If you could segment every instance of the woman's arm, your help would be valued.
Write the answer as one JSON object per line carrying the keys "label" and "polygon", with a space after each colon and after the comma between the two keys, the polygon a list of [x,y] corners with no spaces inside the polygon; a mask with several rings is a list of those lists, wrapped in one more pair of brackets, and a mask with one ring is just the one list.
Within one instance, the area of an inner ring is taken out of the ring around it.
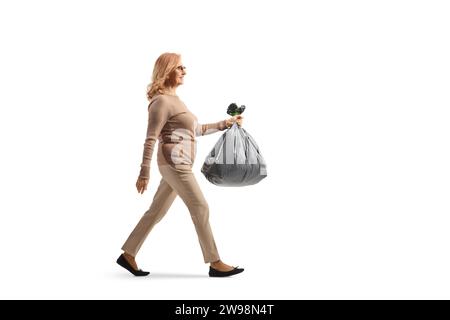
{"label": "woman's arm", "polygon": [[227,128],[227,120],[223,120],[215,123],[203,124],[197,124],[195,130],[195,135],[197,136],[201,136],[211,134],[216,132],[225,130]]}
{"label": "woman's arm", "polygon": [[139,178],[145,179],[149,179],[150,167],[152,156],[156,141],[160,134],[163,127],[169,118],[170,116],[170,105],[166,103],[164,97],[159,96],[150,102],[148,109],[148,123],[146,137],[145,141],[140,173]]}
{"label": "woman's arm", "polygon": [[239,115],[238,116],[234,116],[228,119],[214,123],[206,124],[197,124],[195,131],[195,135],[197,136],[201,136],[210,134],[214,133],[218,131],[222,131],[226,129],[231,127],[234,122],[237,122],[239,126],[241,126],[243,117]]}

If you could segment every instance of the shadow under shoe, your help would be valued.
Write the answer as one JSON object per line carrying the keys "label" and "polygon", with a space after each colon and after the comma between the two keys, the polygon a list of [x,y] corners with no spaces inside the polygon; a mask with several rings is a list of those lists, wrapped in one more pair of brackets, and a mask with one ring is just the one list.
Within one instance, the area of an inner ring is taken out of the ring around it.
{"label": "shadow under shoe", "polygon": [[236,267],[232,270],[228,271],[220,271],[210,267],[209,272],[209,276],[212,277],[226,277],[241,273],[241,272],[245,271],[243,270],[245,269]]}
{"label": "shadow under shoe", "polygon": [[122,253],[117,260],[116,262],[121,266],[127,270],[135,276],[146,276],[150,274],[150,272],[144,271],[140,270],[142,269],[136,270],[131,266],[123,255]]}

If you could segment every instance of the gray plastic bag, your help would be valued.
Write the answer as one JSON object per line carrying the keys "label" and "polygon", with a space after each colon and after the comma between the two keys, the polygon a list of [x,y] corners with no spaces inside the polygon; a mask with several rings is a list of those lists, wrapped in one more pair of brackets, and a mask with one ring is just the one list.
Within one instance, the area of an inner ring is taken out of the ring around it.
{"label": "gray plastic bag", "polygon": [[236,123],[234,123],[231,128],[224,133],[206,158],[201,170],[205,177],[212,183],[219,186],[244,186],[253,185],[259,182],[267,176],[266,168],[266,164],[255,141],[248,132]]}

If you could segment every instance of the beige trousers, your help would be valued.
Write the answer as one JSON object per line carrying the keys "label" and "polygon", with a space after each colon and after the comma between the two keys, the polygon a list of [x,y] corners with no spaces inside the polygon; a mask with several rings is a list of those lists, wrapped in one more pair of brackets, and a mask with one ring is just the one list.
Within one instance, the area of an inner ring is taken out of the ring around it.
{"label": "beige trousers", "polygon": [[205,263],[216,261],[220,259],[209,222],[209,209],[208,205],[189,165],[160,165],[159,170],[162,176],[161,182],[154,196],[152,204],[142,217],[122,247],[122,250],[134,256],[136,256],[144,241],[152,229],[166,214],[178,194],[188,208],[198,236]]}

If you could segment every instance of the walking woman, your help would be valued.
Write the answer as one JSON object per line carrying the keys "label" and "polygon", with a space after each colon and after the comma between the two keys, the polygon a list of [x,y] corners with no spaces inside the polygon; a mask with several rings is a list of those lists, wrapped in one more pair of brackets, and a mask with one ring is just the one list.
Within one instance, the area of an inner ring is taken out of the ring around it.
{"label": "walking woman", "polygon": [[147,96],[149,101],[148,112],[148,124],[140,172],[136,185],[138,192],[143,194],[147,187],[150,177],[150,165],[156,142],[158,139],[157,156],[157,164],[162,178],[149,208],[142,217],[122,247],[123,253],[117,258],[117,263],[136,276],[145,276],[150,273],[138,268],[135,258],[144,241],[154,226],[162,219],[169,209],[178,194],[188,208],[195,227],[205,263],[210,263],[209,276],[214,277],[225,277],[240,273],[245,269],[227,265],[220,259],[209,222],[209,209],[206,201],[192,171],[196,150],[196,144],[195,137],[224,130],[230,127],[235,122],[242,126],[242,116],[235,116],[216,123],[206,124],[198,124],[196,116],[191,113],[176,93],[177,87],[182,84],[186,71],[179,54],[173,53],[164,53],[156,60],[152,76],[152,81],[148,87]]}

